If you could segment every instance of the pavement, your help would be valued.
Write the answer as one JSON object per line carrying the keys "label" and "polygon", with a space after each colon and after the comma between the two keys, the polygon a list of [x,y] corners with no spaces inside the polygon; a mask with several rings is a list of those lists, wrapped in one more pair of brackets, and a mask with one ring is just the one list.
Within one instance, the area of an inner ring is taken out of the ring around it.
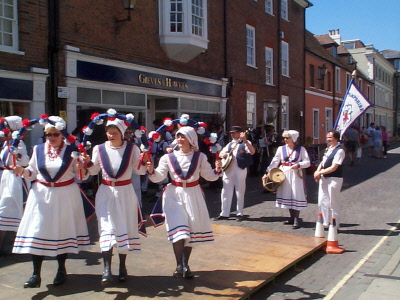
{"label": "pavement", "polygon": [[[303,257],[296,267],[286,269],[281,279],[284,292],[278,293],[279,279],[254,293],[247,299],[375,299],[400,299],[400,236],[398,235],[400,227],[400,217],[397,209],[389,207],[382,213],[388,216],[390,227],[380,230],[371,229],[375,224],[363,226],[363,230],[352,229],[359,225],[363,225],[363,214],[344,214],[345,227],[340,229],[340,244],[346,246],[345,254],[329,256],[321,251],[311,258]],[[242,222],[236,222],[234,217],[235,201],[233,201],[231,220],[213,221],[217,224],[310,237],[314,235],[315,222],[318,210],[316,201],[317,187],[310,174],[306,177],[309,208],[300,214],[303,220],[301,229],[294,230],[289,226],[281,225],[287,218],[287,211],[276,208],[274,204],[275,196],[271,193],[265,193],[261,185],[261,175],[250,175],[247,179],[245,217]],[[400,142],[392,143],[387,160],[375,160],[367,157],[364,150],[362,161],[368,161],[368,166],[359,166],[358,173],[352,173],[356,168],[346,167],[352,178],[345,179],[344,194],[360,201],[373,196],[370,192],[364,192],[365,185],[382,184],[376,175],[390,173],[390,180],[386,179],[388,188],[382,191],[383,199],[397,183],[397,200],[400,157]],[[20,297],[23,293],[22,284],[31,274],[31,263],[29,257],[22,255],[0,256],[0,299],[29,299]],[[211,218],[217,216],[220,211],[220,188],[207,184],[203,185]],[[134,299],[119,291],[110,291],[93,288],[96,296],[82,297],[82,290],[78,288],[72,296],[88,299]],[[80,253],[73,261],[86,260],[85,273],[87,267],[91,270],[97,265],[94,275],[102,268],[100,253],[93,253],[88,257]],[[41,299],[57,297],[66,297],[65,293],[49,285],[47,289],[39,291],[32,299]],[[143,197],[143,208],[146,215],[151,212],[154,190],[150,189],[148,194]],[[44,262],[44,277],[53,278],[56,261]],[[168,293],[164,295],[140,295],[152,298],[163,297],[168,299],[175,298],[184,298],[181,293]],[[328,278],[326,283],[317,282],[330,270],[334,274]],[[372,210],[369,223],[377,223],[377,212]],[[90,228],[92,236],[97,237],[96,227],[92,224]],[[296,282],[297,277],[309,277],[309,292],[305,287],[308,281],[303,278]],[[88,283],[98,280],[97,276],[88,276]],[[286,276],[295,283],[289,286]],[[323,269],[325,263],[327,270],[319,271],[314,268]],[[149,284],[157,285],[159,281],[155,280]],[[7,277],[3,272],[7,269],[13,272],[7,272]],[[349,266],[344,273],[343,265]],[[103,292],[108,296],[112,296],[107,298],[99,292]],[[213,298],[204,294],[204,298]],[[310,265],[305,268],[302,263]],[[175,286],[178,290],[183,287]],[[290,289],[296,291],[291,294]],[[366,207],[366,213],[370,213]]]}

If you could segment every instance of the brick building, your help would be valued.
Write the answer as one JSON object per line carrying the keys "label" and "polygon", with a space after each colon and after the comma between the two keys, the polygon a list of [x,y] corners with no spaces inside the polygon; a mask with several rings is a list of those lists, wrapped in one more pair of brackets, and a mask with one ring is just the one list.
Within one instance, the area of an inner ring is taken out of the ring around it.
{"label": "brick building", "polygon": [[[141,0],[133,1],[109,0],[90,1],[70,0],[38,1],[32,2],[9,0],[0,2],[4,9],[0,20],[11,26],[2,26],[0,46],[0,102],[2,115],[17,114],[25,118],[34,118],[43,113],[60,114],[67,119],[70,133],[76,126],[88,124],[91,112],[103,112],[112,106],[119,112],[133,113],[137,122],[152,130],[152,120],[168,117],[178,118],[182,113],[188,113],[192,119],[207,121],[216,113],[226,117],[226,127],[235,124],[250,128],[260,123],[273,122],[279,130],[287,128],[302,130],[305,103],[304,88],[304,59],[305,9],[312,4],[305,0],[273,0],[269,1],[239,0],[208,1],[204,0]],[[36,139],[41,133],[37,131],[32,134],[32,140]]]}

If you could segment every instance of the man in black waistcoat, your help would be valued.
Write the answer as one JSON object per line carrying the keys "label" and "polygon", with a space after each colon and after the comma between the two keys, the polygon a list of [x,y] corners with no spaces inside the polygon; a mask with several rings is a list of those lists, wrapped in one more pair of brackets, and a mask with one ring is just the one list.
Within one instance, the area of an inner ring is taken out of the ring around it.
{"label": "man in black waistcoat", "polygon": [[236,220],[241,222],[243,218],[244,198],[246,186],[247,169],[252,163],[252,156],[255,152],[255,149],[247,139],[246,132],[243,132],[241,126],[233,126],[230,131],[232,141],[225,146],[219,153],[220,158],[225,158],[231,155],[232,159],[229,167],[224,170],[223,177],[223,186],[221,194],[221,214],[213,220],[223,220],[229,218],[234,189],[236,192],[237,203]]}
{"label": "man in black waistcoat", "polygon": [[331,130],[326,134],[327,143],[327,147],[322,160],[314,174],[314,178],[317,183],[319,182],[318,203],[319,210],[323,216],[323,223],[324,227],[328,227],[330,221],[329,216],[331,210],[331,217],[336,218],[336,227],[340,228],[340,194],[343,183],[342,165],[346,154],[339,143],[340,137],[340,133],[335,130]]}

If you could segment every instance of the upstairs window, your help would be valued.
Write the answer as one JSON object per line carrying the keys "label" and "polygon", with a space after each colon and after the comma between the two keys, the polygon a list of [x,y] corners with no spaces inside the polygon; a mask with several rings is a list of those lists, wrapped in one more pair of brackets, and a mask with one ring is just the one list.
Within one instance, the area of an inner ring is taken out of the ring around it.
{"label": "upstairs window", "polygon": [[0,0],[0,51],[14,52],[18,51],[18,35],[17,16],[18,18],[17,11],[17,0]]}
{"label": "upstairs window", "polygon": [[288,43],[282,41],[281,45],[282,49],[282,75],[287,76],[289,76],[289,47]]}
{"label": "upstairs window", "polygon": [[201,37],[203,35],[202,33],[204,20],[203,7],[203,0],[192,0],[192,34],[196,35]]}
{"label": "upstairs window", "polygon": [[266,84],[271,85],[273,85],[273,49],[271,48],[266,47],[265,50],[265,56],[266,80]]}
{"label": "upstairs window", "polygon": [[254,67],[256,66],[255,55],[255,28],[249,25],[246,25],[246,42],[247,56],[247,60],[246,58],[247,65]]}
{"label": "upstairs window", "polygon": [[271,0],[265,0],[265,12],[270,14],[273,15],[273,1]]}
{"label": "upstairs window", "polygon": [[171,0],[170,5],[170,31],[173,32],[183,32],[183,7],[182,0]]}
{"label": "upstairs window", "polygon": [[310,87],[315,87],[315,66],[312,64],[310,64],[309,67],[309,73],[310,83]]}
{"label": "upstairs window", "polygon": [[287,20],[288,20],[288,1],[286,0],[281,0],[281,18]]}

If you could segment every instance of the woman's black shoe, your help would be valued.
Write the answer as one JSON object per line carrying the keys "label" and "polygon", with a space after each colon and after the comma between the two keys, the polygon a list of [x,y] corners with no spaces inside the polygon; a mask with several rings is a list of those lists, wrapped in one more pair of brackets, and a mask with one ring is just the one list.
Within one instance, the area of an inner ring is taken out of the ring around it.
{"label": "woman's black shoe", "polygon": [[53,285],[57,286],[61,285],[65,283],[67,279],[67,275],[66,271],[58,271],[54,279],[53,284]]}
{"label": "woman's black shoe", "polygon": [[183,270],[181,266],[177,266],[177,267],[173,274],[173,277],[179,278],[183,277]]}
{"label": "woman's black shoe", "polygon": [[36,288],[40,287],[41,283],[41,278],[39,276],[35,275],[33,275],[29,280],[24,283],[24,288]]}
{"label": "woman's black shoe", "polygon": [[102,281],[101,279],[102,284],[107,284],[112,282],[113,281],[113,277],[112,276],[111,271],[107,270],[108,271],[104,271],[102,277]]}
{"label": "woman's black shoe", "polygon": [[183,277],[187,279],[191,279],[195,276],[194,275],[191,271],[189,267],[188,265],[188,267],[184,267],[183,270]]}
{"label": "woman's black shoe", "polygon": [[120,269],[119,272],[118,280],[121,282],[125,282],[127,278],[127,270],[125,269]]}
{"label": "woman's black shoe", "polygon": [[293,225],[294,223],[294,221],[292,220],[286,220],[288,221],[284,221],[283,224],[286,225]]}

